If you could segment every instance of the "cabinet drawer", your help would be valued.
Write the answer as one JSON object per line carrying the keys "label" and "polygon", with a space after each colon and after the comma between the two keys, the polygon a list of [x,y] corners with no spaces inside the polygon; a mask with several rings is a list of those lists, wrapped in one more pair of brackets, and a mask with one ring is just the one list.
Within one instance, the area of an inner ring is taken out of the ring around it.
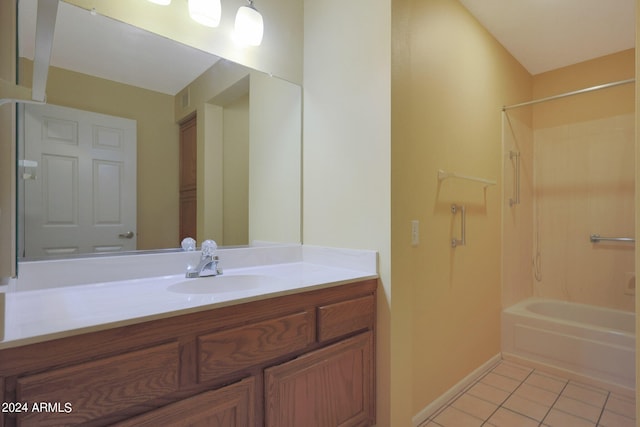
{"label": "cabinet drawer", "polygon": [[198,337],[198,381],[202,382],[252,366],[303,349],[314,341],[314,332],[312,315],[306,311],[280,317]]}
{"label": "cabinet drawer", "polygon": [[374,295],[366,296],[341,302],[318,307],[318,340],[321,342],[373,327],[375,314],[374,311]]}
{"label": "cabinet drawer", "polygon": [[50,404],[46,411],[22,413],[18,417],[18,425],[23,426],[73,425],[101,418],[113,413],[178,390],[179,345],[175,342],[145,349],[20,378],[17,382],[17,401],[21,402]]}

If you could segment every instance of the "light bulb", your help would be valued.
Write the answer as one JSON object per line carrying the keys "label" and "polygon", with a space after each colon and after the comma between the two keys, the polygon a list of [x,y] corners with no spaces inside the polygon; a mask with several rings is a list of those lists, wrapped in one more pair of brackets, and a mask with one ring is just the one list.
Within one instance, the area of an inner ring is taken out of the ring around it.
{"label": "light bulb", "polygon": [[220,0],[189,0],[188,3],[189,13],[192,19],[201,24],[210,27],[216,27],[219,25],[221,17],[221,5]]}
{"label": "light bulb", "polygon": [[254,46],[259,46],[262,40],[264,28],[262,15],[251,5],[247,6],[241,6],[237,12],[235,22],[235,37],[238,42],[245,45]]}
{"label": "light bulb", "polygon": [[148,1],[156,4],[165,6],[170,4],[171,2],[171,0],[148,0]]}

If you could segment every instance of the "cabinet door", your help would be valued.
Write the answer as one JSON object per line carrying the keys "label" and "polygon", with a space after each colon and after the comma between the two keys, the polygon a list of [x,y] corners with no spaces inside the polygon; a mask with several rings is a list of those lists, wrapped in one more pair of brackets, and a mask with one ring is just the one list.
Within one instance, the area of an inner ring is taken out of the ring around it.
{"label": "cabinet door", "polygon": [[362,334],[308,354],[286,363],[265,370],[265,397],[266,425],[270,427],[312,427],[363,426],[374,425],[374,384],[373,377],[374,365],[372,333],[367,332]]}
{"label": "cabinet door", "polygon": [[255,378],[251,377],[237,383],[215,390],[203,393],[183,400],[115,425],[114,427],[152,427],[163,426],[186,427],[252,427],[255,423]]}

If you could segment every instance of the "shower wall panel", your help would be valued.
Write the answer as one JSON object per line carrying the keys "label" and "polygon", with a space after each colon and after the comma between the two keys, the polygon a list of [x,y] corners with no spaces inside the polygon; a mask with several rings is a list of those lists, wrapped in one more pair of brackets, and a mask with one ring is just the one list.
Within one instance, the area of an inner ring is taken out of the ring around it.
{"label": "shower wall panel", "polygon": [[533,212],[534,253],[539,253],[538,275],[534,279],[533,291],[535,296],[573,301],[627,310],[634,310],[634,245],[629,243],[609,242],[591,243],[589,237],[593,232],[605,236],[634,237],[634,194],[635,180],[634,143],[635,115],[631,113],[611,117],[534,130],[535,194]]}

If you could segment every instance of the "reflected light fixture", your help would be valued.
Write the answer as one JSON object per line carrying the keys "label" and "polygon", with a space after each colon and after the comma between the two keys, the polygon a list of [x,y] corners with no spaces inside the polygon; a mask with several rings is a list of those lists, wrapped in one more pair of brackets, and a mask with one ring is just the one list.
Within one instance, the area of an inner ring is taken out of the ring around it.
{"label": "reflected light fixture", "polygon": [[201,24],[210,27],[216,27],[219,25],[221,17],[221,4],[220,0],[188,0],[188,5],[189,13],[192,19]]}
{"label": "reflected light fixture", "polygon": [[[256,9],[253,4],[253,0],[247,0],[248,4],[240,7],[237,11],[233,37],[238,44],[246,46],[259,46],[262,41],[264,30],[263,16]],[[222,11],[221,0],[187,0],[189,13],[190,17],[195,21],[203,25],[210,27],[218,27],[221,20]],[[165,6],[170,4],[172,0],[147,0],[150,2]]]}
{"label": "reflected light fixture", "polygon": [[234,38],[241,44],[252,46],[260,46],[263,36],[264,27],[262,15],[257,11],[253,5],[253,0],[248,0],[248,5],[240,7],[237,12],[235,22]]}

